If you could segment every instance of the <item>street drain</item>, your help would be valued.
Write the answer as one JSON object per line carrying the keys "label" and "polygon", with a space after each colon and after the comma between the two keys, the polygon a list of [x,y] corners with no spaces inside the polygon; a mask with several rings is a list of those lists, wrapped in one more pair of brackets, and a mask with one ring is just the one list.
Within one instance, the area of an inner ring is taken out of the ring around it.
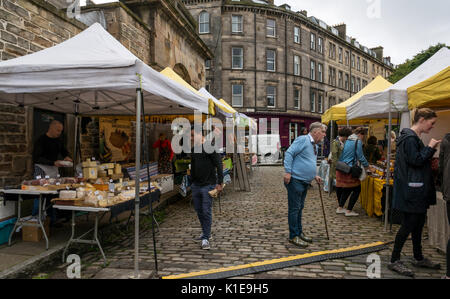
{"label": "street drain", "polygon": [[252,274],[263,272],[271,271],[284,268],[320,262],[327,260],[331,260],[344,258],[366,254],[387,249],[386,243],[382,242],[376,242],[358,246],[345,248],[298,255],[290,257],[270,260],[242,265],[216,269],[162,277],[162,279],[221,279]]}

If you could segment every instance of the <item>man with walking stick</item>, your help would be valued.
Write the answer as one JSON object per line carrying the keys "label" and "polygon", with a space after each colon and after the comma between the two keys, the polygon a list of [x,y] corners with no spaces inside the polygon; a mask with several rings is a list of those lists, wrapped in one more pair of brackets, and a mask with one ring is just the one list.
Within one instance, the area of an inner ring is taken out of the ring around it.
{"label": "man with walking stick", "polygon": [[285,153],[284,168],[285,168],[284,183],[288,193],[288,212],[289,234],[289,242],[299,247],[304,248],[308,246],[308,243],[312,243],[312,239],[303,232],[302,225],[302,212],[309,184],[315,179],[320,184],[322,180],[317,174],[317,144],[321,142],[326,135],[326,126],[318,121],[310,125],[310,134],[299,136]]}

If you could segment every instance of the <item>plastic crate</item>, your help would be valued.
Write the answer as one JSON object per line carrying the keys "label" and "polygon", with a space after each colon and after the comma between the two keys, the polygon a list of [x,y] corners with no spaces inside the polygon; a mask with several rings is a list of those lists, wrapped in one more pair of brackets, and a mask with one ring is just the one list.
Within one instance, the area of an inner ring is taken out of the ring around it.
{"label": "plastic crate", "polygon": [[9,238],[9,236],[12,230],[17,219],[18,218],[13,218],[0,222],[0,245],[8,242]]}

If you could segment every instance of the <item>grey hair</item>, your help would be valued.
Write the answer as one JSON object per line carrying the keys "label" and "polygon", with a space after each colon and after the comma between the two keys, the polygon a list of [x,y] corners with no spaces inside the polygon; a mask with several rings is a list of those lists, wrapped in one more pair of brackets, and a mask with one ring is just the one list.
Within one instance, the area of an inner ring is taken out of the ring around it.
{"label": "grey hair", "polygon": [[327,128],[327,126],[319,122],[315,122],[311,124],[309,130],[310,132],[314,132],[313,131],[318,129],[322,129],[326,130]]}

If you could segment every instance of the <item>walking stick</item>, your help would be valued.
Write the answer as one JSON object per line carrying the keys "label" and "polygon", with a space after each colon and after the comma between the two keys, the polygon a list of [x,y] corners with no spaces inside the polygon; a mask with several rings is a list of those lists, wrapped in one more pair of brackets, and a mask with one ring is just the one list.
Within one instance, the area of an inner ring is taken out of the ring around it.
{"label": "walking stick", "polygon": [[321,202],[322,209],[324,220],[326,230],[327,240],[329,240],[329,236],[327,224],[325,211],[323,201],[321,190],[321,186],[318,180],[317,182],[319,189],[319,191]]}

